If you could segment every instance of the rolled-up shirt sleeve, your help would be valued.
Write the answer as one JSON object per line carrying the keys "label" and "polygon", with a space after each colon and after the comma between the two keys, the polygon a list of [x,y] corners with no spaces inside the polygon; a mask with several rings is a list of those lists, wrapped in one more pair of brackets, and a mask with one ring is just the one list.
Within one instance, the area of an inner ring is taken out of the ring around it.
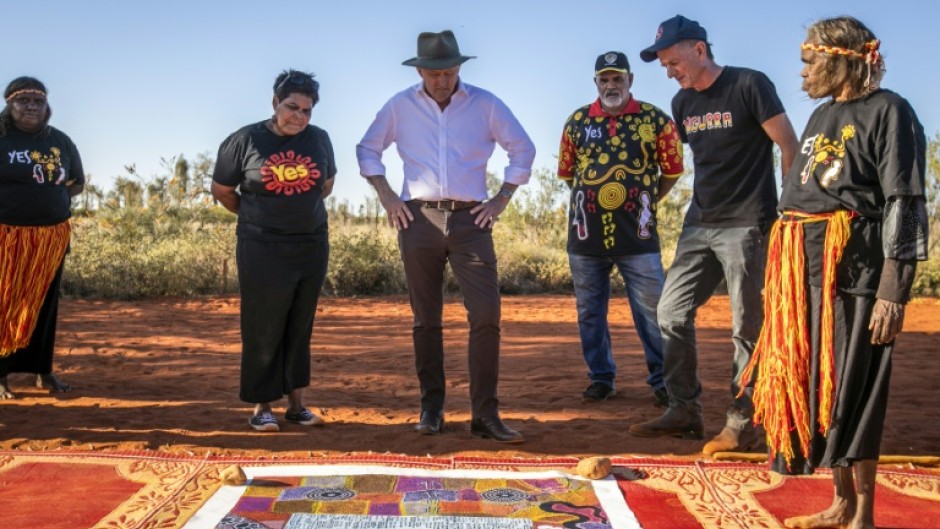
{"label": "rolled-up shirt sleeve", "polygon": [[392,100],[390,100],[380,109],[372,123],[356,147],[356,154],[360,170],[360,174],[364,177],[386,175],[386,169],[382,161],[382,154],[395,139],[395,114]]}
{"label": "rolled-up shirt sleeve", "polygon": [[575,168],[575,161],[577,158],[577,149],[570,135],[571,126],[566,124],[565,130],[563,131],[559,149],[558,164],[558,168],[557,173],[560,178],[567,181],[572,181],[574,176]]}
{"label": "rolled-up shirt sleeve", "polygon": [[494,103],[491,111],[490,122],[495,141],[507,152],[509,163],[504,172],[504,182],[517,185],[524,185],[529,181],[535,156],[535,146],[519,122],[506,105],[499,98],[494,98]]}
{"label": "rolled-up shirt sleeve", "polygon": [[675,123],[670,119],[661,129],[657,137],[657,158],[659,162],[661,175],[666,178],[674,179],[680,177],[684,173],[683,147]]}

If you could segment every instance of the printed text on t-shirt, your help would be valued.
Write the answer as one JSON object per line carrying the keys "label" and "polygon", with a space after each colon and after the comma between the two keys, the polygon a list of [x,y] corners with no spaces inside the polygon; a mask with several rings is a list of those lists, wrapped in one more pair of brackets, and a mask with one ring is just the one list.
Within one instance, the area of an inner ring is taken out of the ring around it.
{"label": "printed text on t-shirt", "polygon": [[702,115],[685,117],[683,124],[686,134],[690,134],[706,130],[732,128],[733,126],[733,118],[731,112],[713,112]]}
{"label": "printed text on t-shirt", "polygon": [[311,157],[299,155],[290,150],[285,153],[272,154],[264,163],[260,170],[266,190],[289,195],[306,192],[313,188],[316,184],[316,180],[320,178],[321,173],[316,164]]}

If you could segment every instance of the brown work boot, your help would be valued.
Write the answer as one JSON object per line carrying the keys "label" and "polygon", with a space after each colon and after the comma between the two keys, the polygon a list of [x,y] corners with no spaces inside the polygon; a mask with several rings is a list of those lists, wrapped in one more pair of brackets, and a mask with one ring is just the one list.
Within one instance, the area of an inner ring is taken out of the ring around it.
{"label": "brown work boot", "polygon": [[719,434],[703,446],[702,453],[709,457],[718,452],[743,452],[757,447],[761,441],[760,436],[753,425],[748,424],[744,429],[736,429],[726,425]]}
{"label": "brown work boot", "polygon": [[630,426],[629,431],[632,435],[643,437],[650,437],[671,436],[694,440],[700,440],[704,438],[704,428],[701,414],[686,411],[676,407],[671,407],[661,416],[652,420]]}

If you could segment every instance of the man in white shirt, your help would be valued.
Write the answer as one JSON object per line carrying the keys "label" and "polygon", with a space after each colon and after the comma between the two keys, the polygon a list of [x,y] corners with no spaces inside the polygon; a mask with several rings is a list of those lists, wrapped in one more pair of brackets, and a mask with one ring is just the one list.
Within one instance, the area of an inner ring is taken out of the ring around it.
{"label": "man in white shirt", "polygon": [[[529,181],[536,148],[504,102],[488,92],[459,80],[460,65],[472,57],[461,55],[452,31],[436,33],[422,32],[417,39],[417,56],[402,63],[416,67],[422,82],[393,96],[379,112],[356,149],[361,173],[374,187],[392,225],[397,228],[414,319],[413,334],[417,372],[421,388],[421,416],[415,430],[424,435],[440,435],[444,424],[445,377],[443,363],[442,317],[444,269],[448,260],[461,290],[470,321],[469,352],[470,389],[472,408],[471,434],[505,443],[523,443],[523,435],[503,425],[498,413],[497,387],[500,339],[500,299],[492,228],[517,187]],[[508,152],[509,162],[500,191],[489,198],[486,186],[486,165],[497,143]],[[403,161],[404,179],[400,196],[389,187],[381,154],[394,142]]]}

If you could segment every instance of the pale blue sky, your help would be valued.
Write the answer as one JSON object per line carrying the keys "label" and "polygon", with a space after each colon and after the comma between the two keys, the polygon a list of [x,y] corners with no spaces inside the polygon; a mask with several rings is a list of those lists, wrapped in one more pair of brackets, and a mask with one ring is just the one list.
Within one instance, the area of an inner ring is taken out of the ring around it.
{"label": "pale blue sky", "polygon": [[[619,49],[628,55],[635,74],[633,95],[668,110],[678,88],[657,63],[641,63],[638,51],[652,43],[658,23],[678,13],[699,21],[707,30],[719,64],[751,67],[764,71],[774,82],[799,135],[814,105],[800,90],[799,47],[808,24],[821,17],[849,14],[861,19],[880,37],[888,71],[883,85],[910,99],[930,137],[940,131],[940,109],[937,104],[937,57],[927,49],[935,34],[940,8],[936,2],[921,0],[872,1],[789,0],[776,2],[732,0],[690,1],[579,0],[434,2],[423,0],[298,1],[290,2],[206,1],[1,0],[4,41],[0,73],[2,86],[18,75],[35,75],[47,84],[54,113],[52,123],[74,138],[94,183],[107,189],[126,164],[136,163],[140,174],[149,176],[160,172],[159,158],[208,152],[214,157],[219,143],[236,128],[270,116],[271,85],[278,71],[290,67],[315,72],[321,84],[321,102],[314,110],[312,122],[329,131],[336,151],[339,171],[335,194],[357,205],[372,191],[359,175],[353,149],[380,107],[392,94],[419,81],[415,70],[399,63],[415,55],[417,33],[453,29],[463,53],[479,57],[464,64],[460,75],[466,81],[494,92],[508,104],[537,145],[536,167],[553,168],[562,126],[571,111],[597,97],[592,81],[594,59],[602,52]],[[392,186],[400,187],[401,165],[393,146],[385,157]],[[506,156],[497,154],[489,167],[501,175]]]}

